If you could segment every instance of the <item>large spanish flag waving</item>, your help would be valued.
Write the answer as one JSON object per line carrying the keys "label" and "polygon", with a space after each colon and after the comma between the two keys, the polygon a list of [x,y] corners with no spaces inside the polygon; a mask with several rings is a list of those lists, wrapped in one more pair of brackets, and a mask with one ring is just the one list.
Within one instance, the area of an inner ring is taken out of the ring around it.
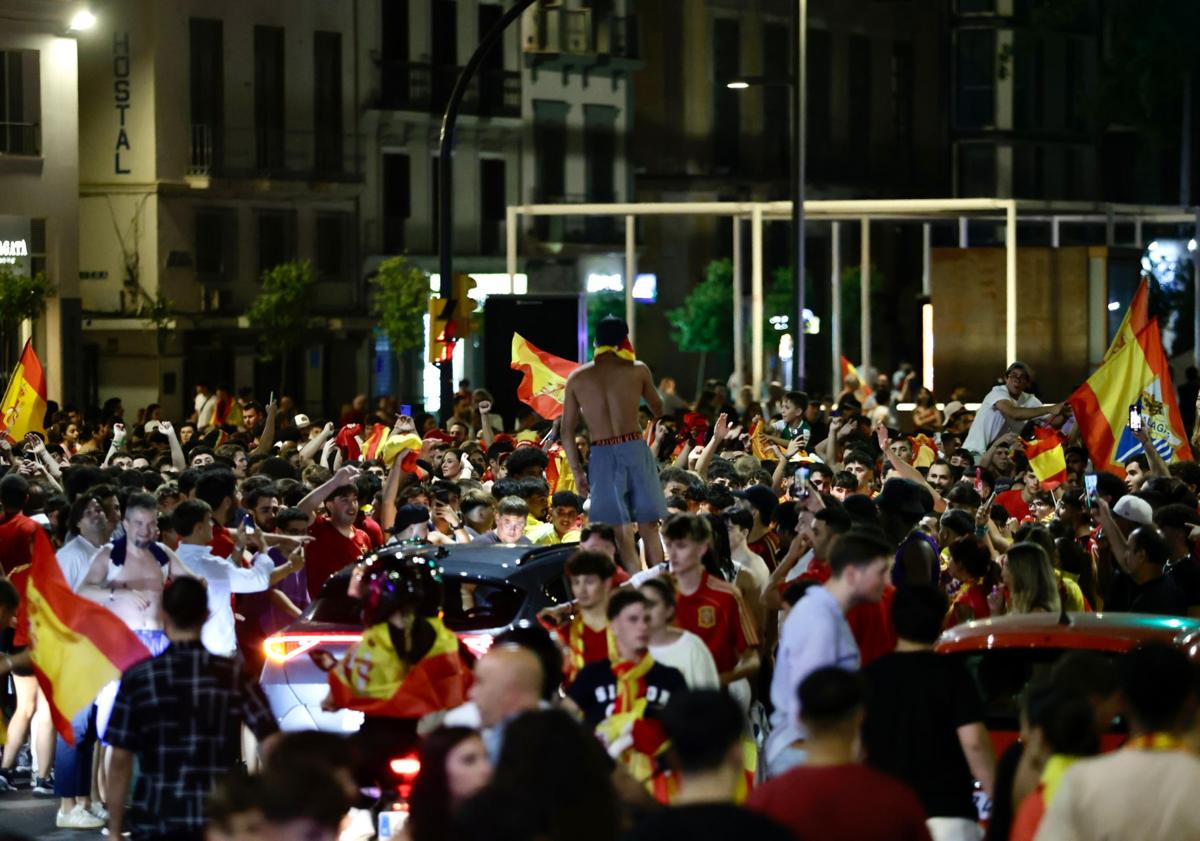
{"label": "large spanish flag waving", "polygon": [[149,657],[150,653],[123,621],[103,606],[72,592],[63,576],[48,537],[40,529],[34,541],[33,556],[18,618],[18,634],[26,622],[34,671],[47,700],[56,729],[69,744],[75,744],[71,720],[92,702],[105,685],[119,678],[126,669]]}
{"label": "large spanish flag waving", "polygon": [[845,357],[845,356],[841,356],[841,371],[843,383],[845,383],[848,379],[853,378],[857,381],[858,386],[853,393],[855,397],[860,403],[864,403],[868,397],[872,395],[873,391],[855,366]]}
{"label": "large spanish flag waving", "polygon": [[438,618],[425,619],[432,626],[436,634],[433,646],[418,662],[410,665],[399,657],[392,643],[387,622],[367,627],[360,639],[327,674],[332,697],[340,708],[358,710],[370,715],[400,718],[417,718],[464,704],[473,675],[460,654],[460,641]]}
{"label": "large spanish flag waving", "polygon": [[1102,361],[1107,361],[1128,342],[1135,341],[1138,334],[1142,332],[1149,322],[1149,276],[1144,276],[1140,282],[1113,340]]}
{"label": "large spanish flag waving", "polygon": [[518,334],[513,333],[511,368],[523,372],[524,376],[518,387],[518,398],[532,408],[544,418],[550,420],[560,417],[562,413],[566,379],[580,364],[553,355],[539,349]]}
{"label": "large spanish flag waving", "polygon": [[1087,381],[1068,398],[1079,424],[1083,439],[1094,466],[1123,476],[1125,461],[1143,452],[1143,448],[1128,426],[1130,406],[1139,406],[1154,448],[1167,460],[1190,460],[1192,456],[1183,424],[1156,320],[1152,320],[1130,341],[1121,342]]}
{"label": "large spanish flag waving", "polygon": [[46,411],[47,393],[45,373],[30,340],[26,343],[0,403],[0,430],[11,442],[15,442],[31,431],[46,435],[43,424]]}

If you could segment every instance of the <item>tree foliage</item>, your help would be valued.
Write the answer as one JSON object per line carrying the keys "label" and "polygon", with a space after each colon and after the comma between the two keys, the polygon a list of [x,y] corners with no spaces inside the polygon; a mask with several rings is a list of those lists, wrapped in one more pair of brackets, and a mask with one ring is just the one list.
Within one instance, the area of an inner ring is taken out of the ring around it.
{"label": "tree foliage", "polygon": [[371,310],[395,353],[421,348],[424,343],[424,326],[423,317],[427,314],[430,297],[430,279],[428,273],[407,261],[402,255],[384,260],[370,281],[373,292]]}
{"label": "tree foliage", "polygon": [[34,320],[40,316],[45,308],[47,299],[54,294],[54,289],[42,272],[29,276],[15,272],[10,268],[0,269],[0,331],[9,335],[15,334],[18,326],[23,320]]}
{"label": "tree foliage", "polygon": [[257,331],[264,357],[268,359],[279,358],[303,344],[309,332],[310,310],[315,273],[309,261],[289,261],[264,271],[261,277],[262,289],[247,311],[247,316],[251,326]]}
{"label": "tree foliage", "polygon": [[706,276],[685,298],[682,306],[668,311],[666,317],[673,328],[672,339],[683,352],[717,352],[729,349],[731,345],[732,321],[732,263],[728,258],[711,261],[706,270]]}

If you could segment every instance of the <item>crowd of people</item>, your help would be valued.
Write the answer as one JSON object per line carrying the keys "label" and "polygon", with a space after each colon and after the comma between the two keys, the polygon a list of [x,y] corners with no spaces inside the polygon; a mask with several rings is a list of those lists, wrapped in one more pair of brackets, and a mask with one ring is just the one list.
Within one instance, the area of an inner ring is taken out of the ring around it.
{"label": "crowd of people", "polygon": [[[973,412],[958,398],[938,407],[905,369],[820,399],[772,385],[763,395],[711,381],[692,403],[634,359],[619,319],[602,322],[594,360],[567,379],[561,419],[498,418],[489,393],[463,382],[446,417],[399,415],[396,400],[359,398],[327,423],[314,422],[286,397],[261,404],[250,393],[200,387],[190,417],[165,420],[158,405],[129,410],[115,397],[97,411],[51,406],[44,434],[0,444],[0,628],[14,624],[39,531],[51,538],[66,585],[119,616],[151,653],[72,720],[74,745],[58,736],[33,670],[37,643],[8,630],[0,674],[13,676],[0,785],[59,799],[58,827],[132,832],[133,838],[367,838],[375,831],[362,788],[379,780],[379,758],[414,751],[419,763],[400,836],[422,841],[708,838],[936,839],[1185,838],[1200,835],[1200,809],[1185,792],[1200,776],[1197,673],[1184,652],[1147,644],[1119,657],[1069,653],[1020,691],[1021,739],[997,758],[978,681],[959,660],[934,652],[939,635],[961,623],[1012,614],[1097,612],[1200,616],[1200,465],[1165,462],[1152,445],[1127,461],[1124,477],[1092,470],[1087,450],[1068,440],[1065,481],[1044,487],[1020,443],[1037,423],[1070,430],[1069,408],[1037,399],[1030,368],[1014,362]],[[477,658],[442,622],[439,572],[412,546],[575,544],[562,569],[573,599],[503,633]],[[342,660],[317,663],[329,673],[327,706],[365,712],[361,734],[281,733],[258,683],[264,640],[293,622],[343,570],[362,605],[363,639]],[[1101,756],[1117,722],[1125,747]]]}

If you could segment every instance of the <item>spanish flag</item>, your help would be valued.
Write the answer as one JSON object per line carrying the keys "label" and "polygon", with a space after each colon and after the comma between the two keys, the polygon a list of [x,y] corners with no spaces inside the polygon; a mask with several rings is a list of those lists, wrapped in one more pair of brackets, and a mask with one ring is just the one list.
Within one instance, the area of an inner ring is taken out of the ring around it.
{"label": "spanish flag", "polygon": [[473,675],[460,654],[460,640],[438,618],[425,619],[435,630],[435,641],[430,650],[416,663],[410,665],[399,657],[392,643],[387,623],[380,623],[367,628],[359,641],[328,674],[332,698],[340,708],[358,710],[370,715],[397,718],[419,718],[427,714],[452,708],[465,703]]}
{"label": "spanish flag", "polygon": [[65,581],[48,537],[39,529],[34,542],[32,561],[18,617],[18,634],[27,622],[33,668],[39,684],[49,702],[52,719],[60,735],[70,744],[75,744],[71,719],[92,703],[101,689],[135,664],[150,657],[150,653],[122,620],[103,606],[74,593]]}
{"label": "spanish flag", "polygon": [[549,461],[545,472],[547,481],[550,487],[551,495],[559,491],[576,491],[575,478],[561,444],[555,443],[547,451]]}
{"label": "spanish flag", "polygon": [[1136,339],[1149,322],[1149,277],[1143,277],[1135,293],[1111,344],[1102,361],[1105,362],[1115,354],[1125,344]]}
{"label": "spanish flag", "polygon": [[852,378],[856,380],[859,385],[853,392],[854,396],[860,403],[864,403],[873,393],[873,391],[866,382],[856,367],[843,355],[841,358],[841,370],[843,383]]}
{"label": "spanish flag", "polygon": [[1062,434],[1050,427],[1035,424],[1033,430],[1034,438],[1023,442],[1024,450],[1030,466],[1044,489],[1051,490],[1065,481],[1067,476]]}
{"label": "spanish flag", "polygon": [[1185,433],[1167,360],[1162,345],[1157,321],[1152,319],[1135,337],[1135,341],[1124,341],[1068,399],[1078,421],[1085,445],[1096,468],[1122,475],[1124,462],[1143,452],[1142,446],[1128,426],[1130,406],[1139,406],[1150,438],[1156,450],[1167,460],[1192,460],[1191,450]]}
{"label": "spanish flag", "polygon": [[566,379],[580,364],[550,354],[537,348],[518,334],[513,333],[510,367],[525,374],[517,390],[518,398],[532,408],[545,419],[550,420],[560,417],[562,413]]}
{"label": "spanish flag", "polygon": [[381,459],[382,448],[389,435],[389,429],[386,425],[375,423],[372,428],[369,435],[363,443],[362,450],[362,457],[366,460],[370,460]]}
{"label": "spanish flag", "polygon": [[911,439],[911,446],[913,453],[913,466],[927,468],[938,458],[938,448],[936,443],[925,434],[916,434]]}
{"label": "spanish flag", "polygon": [[46,413],[47,393],[45,373],[29,338],[25,345],[20,358],[12,374],[0,406],[0,431],[12,442],[16,442],[29,432],[38,432],[45,436],[44,419]]}
{"label": "spanish flag", "polygon": [[243,418],[241,406],[233,396],[228,396],[217,400],[212,420],[214,426],[221,427],[229,425],[240,426]]}

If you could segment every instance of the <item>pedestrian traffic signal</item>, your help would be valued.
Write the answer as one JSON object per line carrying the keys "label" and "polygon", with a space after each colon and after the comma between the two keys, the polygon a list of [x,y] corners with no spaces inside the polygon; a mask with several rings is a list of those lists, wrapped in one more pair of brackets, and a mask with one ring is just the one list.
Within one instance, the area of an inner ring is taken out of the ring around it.
{"label": "pedestrian traffic signal", "polygon": [[471,332],[471,316],[477,308],[477,302],[469,296],[470,291],[476,288],[476,281],[465,273],[456,273],[452,276],[451,289],[451,296],[455,302],[455,309],[450,319],[453,327],[452,335],[456,340],[466,338]]}
{"label": "pedestrian traffic signal", "polygon": [[446,315],[449,300],[442,298],[430,298],[429,303],[429,349],[428,360],[434,364],[441,364],[451,359],[454,347],[454,340],[449,320]]}

